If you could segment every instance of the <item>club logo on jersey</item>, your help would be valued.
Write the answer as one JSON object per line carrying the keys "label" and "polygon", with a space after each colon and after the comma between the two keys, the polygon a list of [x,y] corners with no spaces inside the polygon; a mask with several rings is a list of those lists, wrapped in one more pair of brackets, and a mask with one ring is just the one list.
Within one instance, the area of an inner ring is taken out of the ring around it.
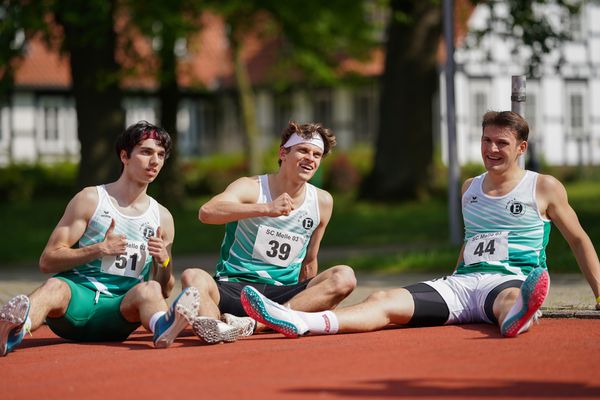
{"label": "club logo on jersey", "polygon": [[508,203],[506,207],[511,214],[516,217],[518,217],[522,216],[525,212],[525,205],[521,202],[513,199]]}
{"label": "club logo on jersey", "polygon": [[153,236],[155,235],[155,231],[147,222],[140,227],[140,231],[141,231],[144,238],[148,239]]}
{"label": "club logo on jersey", "polygon": [[310,218],[305,218],[302,222],[302,226],[307,230],[311,229],[313,227],[314,223],[314,221]]}

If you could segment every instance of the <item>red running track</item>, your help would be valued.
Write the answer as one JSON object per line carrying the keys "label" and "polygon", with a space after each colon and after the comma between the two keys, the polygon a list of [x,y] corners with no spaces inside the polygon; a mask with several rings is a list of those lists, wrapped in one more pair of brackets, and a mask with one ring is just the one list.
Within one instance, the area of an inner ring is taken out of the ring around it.
{"label": "red running track", "polygon": [[229,344],[206,346],[188,332],[168,349],[153,349],[151,334],[140,328],[126,343],[73,344],[57,337],[45,326],[26,339],[15,351],[0,359],[0,398],[5,399],[202,399],[389,399],[600,399],[600,319],[543,319],[532,331],[513,339],[500,338],[496,327],[489,325],[473,325],[420,328],[388,329],[372,333],[308,337],[289,339],[277,334],[261,334]]}

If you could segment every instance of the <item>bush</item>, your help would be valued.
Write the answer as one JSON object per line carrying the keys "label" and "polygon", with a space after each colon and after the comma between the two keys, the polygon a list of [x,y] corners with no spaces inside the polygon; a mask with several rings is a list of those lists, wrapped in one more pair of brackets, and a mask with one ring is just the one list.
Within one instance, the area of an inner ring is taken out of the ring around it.
{"label": "bush", "polygon": [[350,193],[356,190],[362,180],[357,168],[352,163],[350,158],[347,154],[343,153],[342,154],[338,154],[330,160],[329,160],[324,173],[324,186],[327,190],[338,193]]}
{"label": "bush", "polygon": [[184,177],[185,190],[187,195],[195,196],[216,194],[224,190],[229,183],[238,178],[246,174],[246,167],[242,154],[229,154],[227,155],[218,155],[207,157],[182,160],[180,164],[182,173]]}
{"label": "bush", "polygon": [[41,197],[61,195],[72,192],[75,184],[77,165],[70,163],[60,163],[49,165],[35,164],[37,165],[14,164],[0,169],[0,199],[12,202],[29,202],[35,197]]}

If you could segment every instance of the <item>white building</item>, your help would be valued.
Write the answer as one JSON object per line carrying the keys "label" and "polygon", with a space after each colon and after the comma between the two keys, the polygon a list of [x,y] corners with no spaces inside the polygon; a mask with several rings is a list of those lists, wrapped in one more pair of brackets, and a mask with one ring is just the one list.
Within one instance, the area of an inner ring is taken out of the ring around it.
{"label": "white building", "polygon": [[[589,2],[580,16],[573,19],[574,40],[547,57],[541,79],[527,79],[526,117],[532,129],[531,138],[540,157],[550,165],[600,164],[600,26],[593,21],[600,21],[600,6]],[[64,159],[77,160],[79,156],[74,101],[70,93],[70,80],[67,62],[37,43],[31,42],[25,64],[17,73],[17,89],[9,105],[2,108],[0,114],[0,166],[12,162],[51,162]],[[321,122],[335,131],[340,148],[348,148],[357,143],[372,143],[376,133],[378,91],[376,78],[382,71],[384,59],[381,55],[363,69],[363,74],[371,79],[361,86],[327,88],[308,90],[300,87],[283,94],[276,93],[258,78],[254,80],[259,127],[263,135],[263,144],[268,145],[277,138],[289,119]],[[512,55],[505,41],[489,36],[479,48],[470,50],[458,47],[456,54],[457,70],[455,79],[456,95],[458,155],[461,163],[480,162],[479,144],[481,115],[488,110],[506,110],[511,108],[511,76],[525,74],[526,68],[521,57]],[[201,156],[216,152],[233,151],[244,148],[237,98],[231,89],[232,73],[230,64],[214,68],[214,50],[227,51],[223,45],[225,33],[221,22],[213,18],[209,29],[203,34],[204,47],[213,46],[211,57],[198,64],[213,68],[201,78],[210,94],[198,95],[189,90],[180,105],[178,122],[181,154],[185,156]],[[156,123],[157,101],[149,91],[147,95],[127,95],[124,104],[127,125],[143,118]],[[484,6],[477,6],[468,24],[475,27],[485,24],[490,11]],[[436,120],[445,156],[445,122],[443,110]],[[564,63],[559,74],[555,68],[557,57],[562,57]],[[441,72],[441,107],[444,111],[443,76]],[[559,19],[550,8],[549,18]]]}
{"label": "white building", "polygon": [[[541,68],[541,77],[537,79],[527,78],[525,116],[530,126],[530,139],[540,160],[550,165],[600,165],[600,23],[600,6],[589,1],[584,7],[581,14],[570,19],[573,40],[547,56]],[[455,55],[458,70],[455,77],[456,97],[458,156],[460,163],[480,162],[481,117],[486,110],[511,110],[511,76],[527,74],[527,66],[523,64],[526,54],[521,50],[515,54],[511,54],[511,44],[499,37],[487,37],[478,49],[458,48]],[[490,11],[487,6],[477,6],[469,21],[469,28],[479,28],[488,22]],[[550,7],[546,11],[549,21],[560,24],[560,14]],[[444,152],[446,148],[446,126],[443,120],[441,136]],[[558,72],[557,66],[560,58],[564,63]]]}

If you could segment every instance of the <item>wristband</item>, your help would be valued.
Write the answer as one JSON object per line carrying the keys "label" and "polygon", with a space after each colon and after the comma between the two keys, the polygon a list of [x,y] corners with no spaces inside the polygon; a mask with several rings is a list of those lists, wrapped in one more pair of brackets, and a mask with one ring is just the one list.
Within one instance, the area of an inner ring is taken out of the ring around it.
{"label": "wristband", "polygon": [[599,303],[600,303],[600,296],[597,296],[596,298],[596,302]]}
{"label": "wristband", "polygon": [[167,268],[170,262],[170,257],[167,257],[167,258],[161,265],[162,268]]}

